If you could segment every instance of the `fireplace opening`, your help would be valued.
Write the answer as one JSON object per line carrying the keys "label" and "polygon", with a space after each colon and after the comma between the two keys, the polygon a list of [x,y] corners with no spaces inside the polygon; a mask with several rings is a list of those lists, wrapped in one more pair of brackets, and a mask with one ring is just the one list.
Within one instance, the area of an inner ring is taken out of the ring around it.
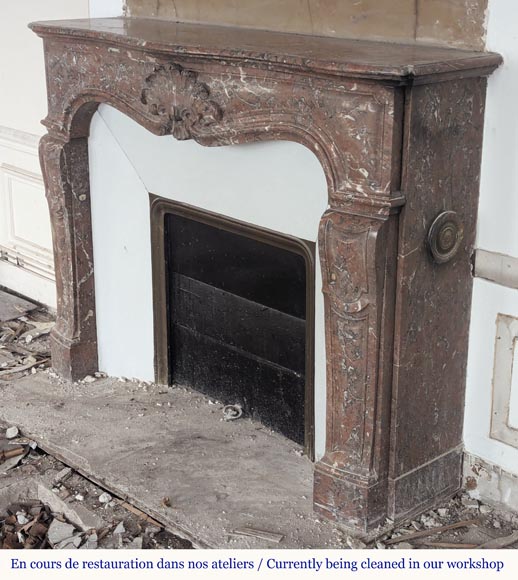
{"label": "fireplace opening", "polygon": [[158,270],[163,279],[155,281],[164,288],[166,324],[162,324],[161,338],[167,342],[167,349],[161,345],[160,352],[166,357],[167,382],[199,391],[223,403],[241,405],[244,414],[304,446],[307,454],[313,458],[313,419],[314,251],[315,244],[161,198],[152,199],[152,227],[162,239],[160,256],[161,266]]}

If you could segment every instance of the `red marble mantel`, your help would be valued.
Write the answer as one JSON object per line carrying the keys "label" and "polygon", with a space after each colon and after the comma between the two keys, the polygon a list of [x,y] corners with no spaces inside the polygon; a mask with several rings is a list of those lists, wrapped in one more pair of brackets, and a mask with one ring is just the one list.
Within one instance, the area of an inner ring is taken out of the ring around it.
{"label": "red marble mantel", "polygon": [[44,39],[48,89],[47,135],[41,140],[41,158],[52,221],[58,296],[58,319],[52,335],[53,366],[63,376],[73,380],[97,370],[96,320],[87,141],[91,118],[100,102],[111,104],[157,135],[169,134],[210,146],[274,139],[294,140],[309,147],[321,162],[328,182],[329,208],[322,217],[319,239],[326,313],[327,386],[326,453],[315,465],[315,510],[361,532],[369,532],[388,518],[400,520],[423,510],[458,490],[460,484],[465,373],[472,283],[471,262],[476,223],[486,78],[501,62],[499,55],[430,47],[355,41],[141,19],[101,19],[32,24],[32,29]]}

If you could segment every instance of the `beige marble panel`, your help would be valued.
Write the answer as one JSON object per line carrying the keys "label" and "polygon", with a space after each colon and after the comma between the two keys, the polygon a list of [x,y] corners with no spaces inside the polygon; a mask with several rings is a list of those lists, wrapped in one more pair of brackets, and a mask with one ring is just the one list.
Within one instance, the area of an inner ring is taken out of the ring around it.
{"label": "beige marble panel", "polygon": [[418,0],[416,37],[418,41],[474,49],[484,49],[485,41],[485,17],[488,0]]}
{"label": "beige marble panel", "polygon": [[318,35],[409,42],[418,42],[480,49],[484,48],[484,28],[487,0],[127,0],[128,14],[132,16],[149,16],[175,20],[221,24]]}
{"label": "beige marble panel", "polygon": [[415,0],[390,0],[387,4],[380,0],[127,0],[129,14],[133,16],[157,16],[162,18],[250,27],[289,32],[357,38],[387,38],[393,40],[413,40],[415,32]]}
{"label": "beige marble panel", "polygon": [[365,38],[371,38],[406,41],[413,40],[415,33],[415,0],[390,0],[386,2],[378,0],[309,0],[307,4],[311,9],[316,34],[344,37]]}

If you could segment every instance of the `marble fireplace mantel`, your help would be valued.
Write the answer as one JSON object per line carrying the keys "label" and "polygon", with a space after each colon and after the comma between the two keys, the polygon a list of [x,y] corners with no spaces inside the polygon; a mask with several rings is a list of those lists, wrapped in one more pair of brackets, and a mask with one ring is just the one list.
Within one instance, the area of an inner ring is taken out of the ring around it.
{"label": "marble fireplace mantel", "polygon": [[320,513],[364,533],[389,519],[400,520],[428,508],[460,487],[464,390],[472,282],[471,261],[476,225],[486,78],[502,61],[499,55],[441,48],[356,41],[140,19],[119,18],[36,23],[31,28],[44,39],[49,109],[40,151],[52,221],[58,297],[58,317],[52,336],[52,365],[65,378],[78,379],[97,370],[96,317],[87,142],[91,118],[100,102],[112,105],[157,135],[169,134],[210,146],[266,140],[290,140],[304,144],[318,157],[327,179],[330,206],[321,219],[319,240],[326,314],[327,388],[326,453],[315,465],[314,507]]}

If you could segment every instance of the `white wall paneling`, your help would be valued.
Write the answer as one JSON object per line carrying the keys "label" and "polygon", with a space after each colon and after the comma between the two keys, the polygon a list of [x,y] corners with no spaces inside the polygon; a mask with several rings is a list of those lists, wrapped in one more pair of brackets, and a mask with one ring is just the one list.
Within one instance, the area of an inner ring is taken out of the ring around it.
{"label": "white wall paneling", "polygon": [[518,339],[518,318],[498,313],[497,317],[494,364],[492,386],[492,407],[490,437],[508,444],[518,449],[518,428],[513,426],[511,412],[511,393],[513,385],[517,383],[516,376],[518,369],[514,365],[516,358],[516,343]]}
{"label": "white wall paneling", "polygon": [[[491,426],[494,388],[503,401],[503,405],[509,405],[512,375],[509,371],[509,358],[496,356],[495,346],[501,350],[507,349],[507,355],[511,354],[514,347],[513,335],[518,326],[518,321],[508,326],[507,330],[497,323],[501,314],[505,315],[507,321],[518,318],[518,290],[511,289],[480,279],[475,279],[474,284],[473,307],[470,334],[470,341],[464,434],[466,450],[471,454],[490,462],[510,473],[518,475],[518,446],[511,437],[495,439]],[[507,430],[508,436],[514,431],[509,425],[509,417],[500,415],[497,419],[502,430]]]}
{"label": "white wall paneling", "polygon": [[55,308],[55,297],[52,243],[49,214],[38,159],[38,137],[30,134],[0,126],[0,284]]}

